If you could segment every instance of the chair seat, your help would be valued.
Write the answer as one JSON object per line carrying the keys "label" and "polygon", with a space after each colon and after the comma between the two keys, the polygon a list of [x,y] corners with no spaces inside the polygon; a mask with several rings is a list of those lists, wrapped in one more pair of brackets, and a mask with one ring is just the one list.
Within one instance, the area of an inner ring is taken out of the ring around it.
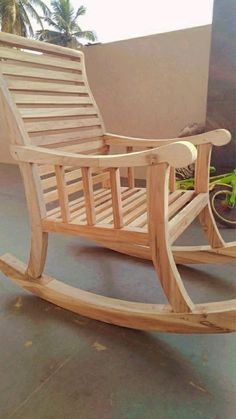
{"label": "chair seat", "polygon": [[[135,188],[121,187],[122,213],[123,217],[124,227],[128,227],[129,229],[140,230],[147,233],[147,199],[146,188]],[[113,217],[111,189],[99,188],[94,193],[94,199],[96,219],[96,226],[109,227],[113,227]],[[169,194],[169,219],[171,219],[194,197],[194,191],[186,191],[178,190]],[[87,225],[85,202],[84,196],[70,201],[69,203],[70,217],[69,224],[82,225]],[[61,210],[59,205],[47,212],[47,220],[58,222],[62,222]]]}

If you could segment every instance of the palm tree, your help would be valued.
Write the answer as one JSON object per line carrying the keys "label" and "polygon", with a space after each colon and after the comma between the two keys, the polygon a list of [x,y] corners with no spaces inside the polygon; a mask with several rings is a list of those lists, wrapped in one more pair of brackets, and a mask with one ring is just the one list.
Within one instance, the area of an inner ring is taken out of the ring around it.
{"label": "palm tree", "polygon": [[79,48],[81,44],[78,39],[85,39],[91,41],[96,41],[96,34],[92,31],[83,31],[80,27],[77,22],[78,17],[83,15],[87,12],[85,6],[81,6],[75,11],[70,2],[70,0],[54,0],[50,2],[53,11],[51,17],[45,17],[44,19],[53,30],[48,29],[44,30],[39,30],[37,33],[37,37],[39,40],[75,49]]}
{"label": "palm tree", "polygon": [[19,35],[26,37],[29,35],[33,37],[34,36],[34,32],[32,24],[31,19],[32,18],[40,25],[43,31],[43,26],[42,19],[39,14],[38,10],[42,11],[45,17],[49,17],[51,12],[43,0],[0,0],[0,17],[1,29],[2,31]]}

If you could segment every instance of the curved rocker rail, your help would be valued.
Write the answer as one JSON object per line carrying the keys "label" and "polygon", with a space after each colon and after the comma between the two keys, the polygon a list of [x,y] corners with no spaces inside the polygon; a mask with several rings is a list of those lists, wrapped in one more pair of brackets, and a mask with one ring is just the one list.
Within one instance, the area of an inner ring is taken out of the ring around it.
{"label": "curved rocker rail", "polygon": [[[228,242],[224,247],[213,249],[209,245],[187,246],[172,246],[173,256],[176,264],[210,264],[208,263],[217,264],[223,264],[232,262],[236,261],[236,242]],[[129,243],[121,243],[98,240],[96,238],[96,242],[102,245],[107,248],[126,255],[152,261],[151,249],[150,246],[140,245]]]}
{"label": "curved rocker rail", "polygon": [[78,289],[63,283],[53,278],[43,275],[40,279],[36,280],[30,279],[25,273],[27,266],[10,254],[5,254],[0,259],[0,269],[3,273],[25,289],[42,298],[61,307],[86,317],[124,327],[145,330],[161,331],[177,333],[221,333],[231,332],[236,330],[236,300],[203,304],[195,304],[193,312],[188,313],[174,313],[168,305],[140,303],[126,301],[102,296]]}

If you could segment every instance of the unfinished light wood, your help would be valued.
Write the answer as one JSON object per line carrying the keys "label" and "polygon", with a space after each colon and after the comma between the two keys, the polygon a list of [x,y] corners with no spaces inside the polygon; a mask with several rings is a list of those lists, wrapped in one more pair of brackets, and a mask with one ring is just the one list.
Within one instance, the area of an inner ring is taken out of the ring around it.
{"label": "unfinished light wood", "polygon": [[[167,139],[145,139],[130,137],[122,136],[114,134],[106,133],[105,138],[106,143],[110,145],[114,145],[136,147],[156,147],[174,143],[179,140],[179,138]],[[211,144],[217,146],[221,146],[225,145],[230,142],[231,138],[229,131],[222,129],[216,129],[218,130],[211,131],[196,135],[183,138],[181,140],[185,141],[190,142],[195,145],[207,144]]]}
{"label": "unfinished light wood", "polygon": [[50,277],[44,275],[37,281],[31,281],[25,274],[25,270],[26,266],[8,253],[0,258],[0,270],[7,276],[19,285],[28,291],[54,304],[81,315],[112,324],[130,328],[178,333],[226,333],[235,331],[235,318],[236,304],[235,300],[204,304],[196,304],[194,310],[189,313],[173,313],[171,306],[160,304],[152,304],[132,302],[102,296],[78,289]]}
{"label": "unfinished light wood", "polygon": [[169,241],[171,245],[186,229],[194,220],[201,212],[206,206],[208,202],[208,194],[202,193],[193,198],[190,203],[189,203],[174,217],[169,221]]}
{"label": "unfinished light wood", "polygon": [[[43,146],[87,138],[103,137],[104,131],[104,125],[86,78],[83,53],[79,51],[70,51],[41,43],[29,43],[11,36],[0,34],[0,70],[9,89],[13,101],[17,106],[17,111],[25,123],[24,127],[28,134],[28,143]],[[75,124],[70,125],[71,117],[80,121]],[[16,47],[16,44],[18,49],[9,48],[9,46]],[[65,125],[62,125],[62,120],[65,120]],[[87,126],[86,119],[90,119]],[[37,51],[41,54],[31,53]],[[42,127],[45,122],[47,127]],[[76,127],[76,132],[72,129]]]}
{"label": "unfinished light wood", "polygon": [[55,166],[56,183],[57,187],[59,201],[60,205],[62,221],[65,222],[69,222],[70,220],[70,215],[68,203],[67,184],[66,186],[65,170],[63,166]]}
{"label": "unfinished light wood", "polygon": [[120,173],[118,168],[112,168],[114,169],[110,169],[110,180],[111,188],[112,206],[113,212],[114,228],[118,229],[122,227],[123,227],[122,205],[121,197],[120,182]]}
{"label": "unfinished light wood", "polygon": [[83,187],[85,198],[85,207],[86,211],[87,223],[89,226],[94,225],[96,221],[95,210],[94,200],[93,193],[92,171],[93,170],[89,167],[84,167],[81,169],[82,173]]}
{"label": "unfinished light wood", "polygon": [[175,265],[168,238],[168,184],[169,166],[165,163],[148,167],[148,219],[151,253],[152,251],[152,259],[155,267],[158,272],[163,289],[172,307],[174,312],[188,312],[193,310],[194,306],[184,287],[180,276]]}
{"label": "unfinished light wood", "polygon": [[[133,188],[135,187],[135,183],[134,168],[132,167],[128,167],[127,170],[127,176],[128,184],[129,188]],[[127,147],[126,149],[127,153],[129,153],[133,152],[133,147]]]}
{"label": "unfinished light wood", "polygon": [[54,69],[45,69],[37,68],[14,64],[8,64],[2,61],[1,65],[1,69],[2,73],[6,75],[17,76],[34,79],[35,78],[40,79],[42,82],[44,79],[51,80],[64,81],[68,81],[83,82],[83,76],[78,73],[67,72],[63,71],[57,71]]}
{"label": "unfinished light wood", "polygon": [[39,176],[36,165],[32,164],[21,163],[20,168],[24,183],[27,203],[31,227],[31,247],[29,260],[27,269],[27,273],[32,277],[36,279],[42,275],[46,259],[48,243],[48,233],[42,230],[41,221],[46,216],[46,210],[43,199],[43,195]]}
{"label": "unfinished light wood", "polygon": [[[196,163],[195,180],[195,185],[196,193],[209,193],[209,172],[210,160],[212,148],[211,144],[203,144],[198,146],[198,150],[199,158]],[[199,214],[199,219],[205,233],[207,237],[209,244],[214,248],[220,248],[224,247],[225,243],[219,231],[213,216],[212,213],[209,200],[207,204]]]}
{"label": "unfinished light wood", "polygon": [[[182,333],[210,333],[229,332],[236,329],[236,300],[216,303],[195,304],[187,293],[175,263],[191,264],[196,263],[225,263],[235,261],[236,243],[224,243],[210,211],[208,192],[208,176],[211,145],[224,145],[230,141],[230,133],[225,130],[218,130],[182,139],[165,139],[155,140],[126,137],[106,133],[102,118],[88,84],[82,52],[7,34],[0,33],[0,120],[3,137],[8,140],[12,155],[19,164],[24,183],[32,233],[30,257],[28,267],[10,255],[0,257],[0,270],[24,288],[45,299],[64,308],[95,319],[126,327]],[[137,303],[104,297],[73,288],[43,274],[47,250],[48,233],[58,233],[85,237],[121,253],[152,261],[161,285],[168,301],[167,305]],[[171,246],[198,215],[210,246]],[[174,168],[183,167],[197,160],[195,191],[175,191]],[[147,170],[147,189],[135,187],[134,167],[144,166]],[[110,146],[124,146],[124,154],[108,154]],[[127,186],[121,186],[120,168],[127,168]],[[171,170],[170,193],[168,189],[170,166]]]}
{"label": "unfinished light wood", "polygon": [[18,91],[22,92],[26,92],[31,91],[29,92],[42,93],[42,92],[49,93],[67,93],[75,95],[83,93],[87,93],[87,89],[83,82],[75,84],[69,84],[65,82],[58,82],[48,83],[44,81],[33,80],[31,79],[28,81],[23,80],[6,76],[5,79],[8,87],[10,91],[14,92]]}
{"label": "unfinished light wood", "polygon": [[0,54],[1,58],[10,62],[15,61],[23,63],[27,63],[31,65],[37,65],[45,67],[46,66],[53,69],[58,68],[62,68],[71,70],[76,71],[81,71],[80,64],[80,55],[76,54],[76,61],[73,61],[56,56],[50,56],[49,54],[45,55],[36,54],[27,49],[27,53],[24,52],[18,49],[12,49],[4,47],[0,47]]}
{"label": "unfinished light wood", "polygon": [[170,192],[174,192],[176,189],[176,176],[175,169],[172,167],[171,166],[170,173],[169,182],[169,186]]}
{"label": "unfinished light wood", "polygon": [[132,167],[143,166],[147,166],[159,163],[166,162],[175,167],[183,167],[188,161],[193,162],[197,156],[196,148],[190,143],[179,141],[171,145],[167,145],[160,148],[126,154],[94,156],[87,156],[65,152],[56,149],[56,150],[47,149],[42,147],[26,146],[11,146],[11,153],[16,160],[32,163],[43,164],[54,164],[68,166],[107,168],[111,167],[113,168],[134,166]]}
{"label": "unfinished light wood", "polygon": [[[189,264],[225,264],[231,262],[235,262],[236,248],[235,242],[231,243],[227,243],[227,246],[223,248],[212,249],[210,246],[172,246],[171,248],[174,258],[176,264],[182,265]],[[132,256],[134,257],[152,261],[152,254],[150,246],[146,245],[138,245],[134,243],[120,242],[113,242],[105,240],[95,240],[100,244],[108,248],[117,252]]]}

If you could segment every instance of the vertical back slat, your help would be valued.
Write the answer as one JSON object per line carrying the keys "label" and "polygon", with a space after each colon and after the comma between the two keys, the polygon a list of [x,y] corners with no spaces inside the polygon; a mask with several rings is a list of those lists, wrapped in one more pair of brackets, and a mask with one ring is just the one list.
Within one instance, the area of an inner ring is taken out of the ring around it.
{"label": "vertical back slat", "polygon": [[116,228],[120,228],[124,225],[123,221],[122,208],[121,193],[120,176],[120,172],[118,168],[113,168],[115,169],[110,169],[110,180],[111,186],[112,206],[114,223],[114,227]]}
{"label": "vertical back slat", "polygon": [[63,166],[60,166],[56,165],[55,168],[56,179],[58,192],[59,202],[61,210],[62,221],[65,222],[69,222],[70,220],[70,215],[68,203],[68,197],[66,187],[65,171]]}
{"label": "vertical back slat", "polygon": [[[127,170],[128,186],[130,188],[134,188],[135,186],[135,185],[134,168],[132,167],[128,167]],[[133,147],[128,146],[126,149],[127,153],[129,153],[133,151]]]}
{"label": "vertical back slat", "polygon": [[84,187],[85,207],[86,211],[87,223],[89,225],[93,225],[96,223],[95,208],[93,192],[92,171],[92,169],[87,167],[83,167],[82,169],[81,167],[83,185]]}

